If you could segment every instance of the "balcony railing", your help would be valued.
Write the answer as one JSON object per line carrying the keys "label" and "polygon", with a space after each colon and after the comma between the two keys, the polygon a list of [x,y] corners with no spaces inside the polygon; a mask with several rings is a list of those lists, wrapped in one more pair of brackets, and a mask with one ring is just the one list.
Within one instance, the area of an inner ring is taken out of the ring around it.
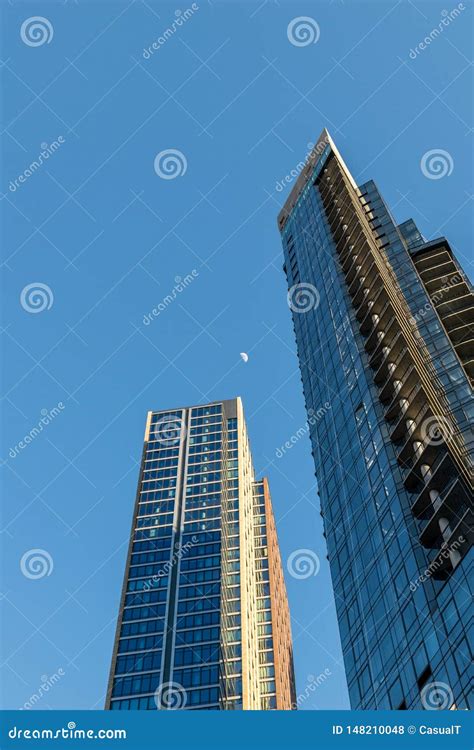
{"label": "balcony railing", "polygon": [[456,550],[462,559],[473,543],[472,522],[472,510],[468,508],[456,525],[447,541],[444,541],[437,555],[430,563],[430,569],[433,570],[432,577],[438,580],[444,580],[453,572],[453,565],[449,553],[450,550]]}
{"label": "balcony railing", "polygon": [[[441,532],[439,522],[442,518],[446,518],[449,522],[451,526],[456,526],[459,520],[463,519],[466,510],[469,510],[469,496],[462,487],[462,482],[456,478],[442,494],[438,500],[439,505],[424,527],[420,535],[420,542],[424,547],[431,548],[439,544],[440,536]],[[472,523],[472,516],[467,519]],[[468,528],[464,529],[468,534]]]}
{"label": "balcony railing", "polygon": [[430,491],[435,490],[442,493],[457,477],[453,461],[449,453],[444,452],[432,466],[432,474],[429,480],[425,483],[421,478],[418,487],[422,487],[420,488],[411,509],[416,518],[423,518],[432,507],[430,495]]}

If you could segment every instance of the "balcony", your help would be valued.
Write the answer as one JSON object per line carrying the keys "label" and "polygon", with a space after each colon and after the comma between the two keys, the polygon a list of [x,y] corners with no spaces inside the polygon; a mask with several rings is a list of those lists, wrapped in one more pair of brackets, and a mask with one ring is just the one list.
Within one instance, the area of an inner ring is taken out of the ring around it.
{"label": "balcony", "polygon": [[416,257],[416,267],[420,272],[442,263],[447,262],[452,260],[451,256],[445,248],[440,248],[430,252],[422,253]]}
{"label": "balcony", "polygon": [[[426,524],[420,535],[420,541],[423,546],[427,548],[434,548],[439,542],[441,532],[439,524],[440,519],[445,518],[449,521],[451,526],[456,525],[458,521],[464,518],[469,524],[464,529],[465,534],[461,531],[461,535],[467,535],[471,533],[473,520],[472,509],[468,508],[469,501],[469,497],[467,493],[463,488],[459,479],[455,479],[451,484],[442,494],[439,506]],[[465,516],[466,510],[470,511],[470,515],[466,518]]]}
{"label": "balcony", "polygon": [[459,343],[455,343],[454,345],[457,353],[462,362],[470,363],[474,358],[474,336],[472,330],[466,329],[466,334],[467,338]]}
{"label": "balcony", "polygon": [[443,444],[439,445],[427,442],[423,445],[420,453],[414,457],[411,462],[404,462],[404,467],[406,471],[404,479],[404,486],[409,491],[415,491],[418,484],[423,482],[423,476],[421,472],[421,466],[425,464],[431,466],[442,453],[447,451]]}
{"label": "balcony", "polygon": [[449,539],[443,543],[437,555],[431,562],[429,566],[430,570],[434,570],[432,573],[433,578],[437,580],[444,580],[449,576],[453,569],[449,554],[449,549],[456,550],[462,558],[467,552],[472,544],[473,540],[472,525],[472,509],[467,509],[452,531]]}
{"label": "balcony", "polygon": [[469,326],[474,320],[474,297],[471,297],[469,302],[470,306],[461,308],[457,310],[452,310],[448,313],[443,314],[442,319],[443,323],[445,326],[450,337],[454,339],[457,331],[461,331],[465,328],[469,330]]}
{"label": "balcony", "polygon": [[423,405],[418,418],[419,420],[415,431],[404,443],[402,447],[398,450],[397,459],[402,466],[407,466],[412,459],[414,452],[413,441],[418,439],[420,439],[420,432],[423,428],[423,423],[430,412],[428,405]]}
{"label": "balcony", "polygon": [[420,483],[422,487],[419,491],[411,509],[413,514],[417,518],[422,518],[431,508],[430,490],[437,490],[440,494],[448,488],[456,478],[456,470],[452,459],[449,453],[444,452],[441,456],[437,463],[432,466],[432,476],[425,484],[423,479]]}
{"label": "balcony", "polygon": [[358,259],[361,265],[370,254],[368,250],[363,231],[360,228],[357,233],[352,235],[350,244],[353,250],[349,250],[349,245],[346,252],[344,249],[340,250],[340,261],[342,268],[348,279],[351,278],[355,270],[355,266],[357,265],[352,256],[353,252],[357,253]]}
{"label": "balcony", "polygon": [[366,351],[371,352],[379,343],[379,339],[377,335],[379,331],[384,331],[384,339],[381,346],[392,346],[394,341],[396,341],[400,333],[398,323],[394,315],[391,303],[387,302],[382,311],[378,314],[379,318],[378,322],[373,322],[373,327],[369,334],[364,344]]}
{"label": "balcony", "polygon": [[339,244],[343,238],[351,236],[353,231],[357,228],[358,218],[350,205],[345,212],[337,215],[337,218],[330,222],[336,244]]}
{"label": "balcony", "polygon": [[397,444],[408,432],[406,424],[407,419],[413,420],[416,424],[414,431],[409,435],[408,439],[412,441],[419,440],[421,437],[423,429],[423,421],[426,416],[428,405],[423,401],[417,404],[409,402],[405,413],[400,409],[400,414],[390,431],[390,439]]}
{"label": "balcony", "polygon": [[412,364],[404,375],[400,389],[396,394],[388,406],[385,412],[385,419],[390,422],[396,419],[401,411],[400,400],[405,399],[419,407],[424,401],[424,392],[419,381],[418,374],[415,368]]}
{"label": "balcony", "polygon": [[435,294],[441,290],[439,289],[445,288],[449,286],[450,289],[455,288],[455,282],[460,276],[460,272],[453,266],[453,270],[444,273],[440,272],[430,279],[425,281],[425,286],[427,291],[430,296]]}
{"label": "balcony", "polygon": [[[412,361],[407,357],[408,351],[406,346],[400,352],[394,361],[392,351],[384,359],[374,374],[374,381],[381,389],[381,398],[385,401],[387,397],[386,389],[388,385],[390,392],[393,388],[393,381],[398,380],[403,381],[404,375],[408,370]],[[387,366],[394,363],[394,368],[390,371]]]}
{"label": "balcony", "polygon": [[450,274],[456,272],[456,267],[450,258],[435,265],[431,265],[424,269],[420,269],[419,272],[422,279],[425,283],[433,281],[436,279],[441,279]]}
{"label": "balcony", "polygon": [[469,290],[465,283],[458,283],[442,291],[442,297],[440,289],[440,300],[434,304],[439,313],[443,317],[453,312],[465,310],[473,307],[474,303],[474,296]]}
{"label": "balcony", "polygon": [[368,305],[369,299],[365,296],[357,308],[355,306],[356,317],[360,324],[360,329],[363,335],[367,335],[370,331],[373,324],[372,317],[373,314],[380,314],[388,300],[388,296],[386,291],[382,284],[377,289],[373,298],[373,304],[369,310]]}

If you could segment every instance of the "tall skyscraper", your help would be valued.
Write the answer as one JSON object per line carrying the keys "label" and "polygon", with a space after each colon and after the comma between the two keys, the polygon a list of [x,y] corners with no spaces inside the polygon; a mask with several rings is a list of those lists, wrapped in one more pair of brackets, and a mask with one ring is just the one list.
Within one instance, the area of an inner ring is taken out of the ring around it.
{"label": "tall skyscraper", "polygon": [[309,426],[351,703],[354,709],[466,708],[468,704],[470,651],[468,638],[470,597],[468,573],[472,566],[472,464],[474,404],[471,383],[474,373],[474,298],[471,286],[444,236],[427,242],[411,220],[397,227],[373,181],[357,186],[326,130],[322,132],[278,218],[284,250],[289,305],[292,311]]}
{"label": "tall skyscraper", "polygon": [[204,405],[148,413],[144,447],[107,695],[106,708],[114,710],[141,709],[289,709],[296,707],[289,611],[267,479],[256,482],[241,400],[236,399]]}

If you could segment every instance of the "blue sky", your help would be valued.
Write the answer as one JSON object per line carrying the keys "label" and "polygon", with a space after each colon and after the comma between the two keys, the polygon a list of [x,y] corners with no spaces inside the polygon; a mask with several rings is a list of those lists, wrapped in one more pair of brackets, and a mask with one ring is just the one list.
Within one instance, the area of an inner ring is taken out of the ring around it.
{"label": "blue sky", "polygon": [[[472,7],[468,4],[424,50],[410,54],[456,4],[429,2],[199,2],[196,9],[148,59],[143,53],[191,4],[144,2],[79,2],[3,2],[2,36],[3,125],[2,130],[3,329],[2,532],[1,635],[2,707],[20,708],[47,678],[62,671],[60,681],[42,698],[37,708],[102,708],[106,686],[147,410],[242,396],[257,470],[269,476],[283,559],[302,547],[314,551],[322,562],[318,575],[300,580],[287,576],[293,628],[298,693],[304,693],[308,674],[331,673],[300,707],[304,709],[349,708],[309,442],[303,437],[280,459],[276,452],[306,421],[275,217],[287,194],[275,188],[304,156],[325,125],[359,183],[374,178],[398,221],[412,216],[428,239],[446,233],[467,271],[472,240],[472,104],[470,71]],[[427,152],[440,149],[449,155],[452,173],[436,180],[423,175],[419,162]],[[33,580],[22,573],[20,561],[31,549],[46,550],[49,575]],[[287,38],[288,23],[300,16],[310,17],[316,42],[298,47]],[[44,44],[33,46],[22,39],[21,24],[33,15],[46,18]],[[164,179],[154,170],[155,156],[170,149],[181,151],[175,179]],[[189,273],[194,278],[148,326],[142,321]],[[54,406],[59,412],[29,445],[17,446]],[[19,178],[44,147],[56,143],[50,155],[30,176]],[[36,299],[24,288],[37,283],[45,285]]]}

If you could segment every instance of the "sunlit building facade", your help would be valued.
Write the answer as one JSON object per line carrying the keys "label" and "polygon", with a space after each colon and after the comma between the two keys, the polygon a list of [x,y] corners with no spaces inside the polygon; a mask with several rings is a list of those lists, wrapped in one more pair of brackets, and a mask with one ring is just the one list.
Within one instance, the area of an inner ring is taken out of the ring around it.
{"label": "sunlit building facade", "polygon": [[474,299],[472,287],[444,237],[426,242],[412,220],[397,226],[372,180],[358,187],[327,132],[323,131],[278,218],[303,387],[308,414],[319,414],[309,425],[351,704],[354,709],[466,709],[471,701],[469,630],[472,626],[470,575],[472,571],[472,495],[474,335]]}
{"label": "sunlit building facade", "polygon": [[241,400],[237,399],[148,414],[140,476],[114,647],[106,706],[110,710],[149,709],[288,710],[296,706],[289,611],[267,480],[256,481]]}

